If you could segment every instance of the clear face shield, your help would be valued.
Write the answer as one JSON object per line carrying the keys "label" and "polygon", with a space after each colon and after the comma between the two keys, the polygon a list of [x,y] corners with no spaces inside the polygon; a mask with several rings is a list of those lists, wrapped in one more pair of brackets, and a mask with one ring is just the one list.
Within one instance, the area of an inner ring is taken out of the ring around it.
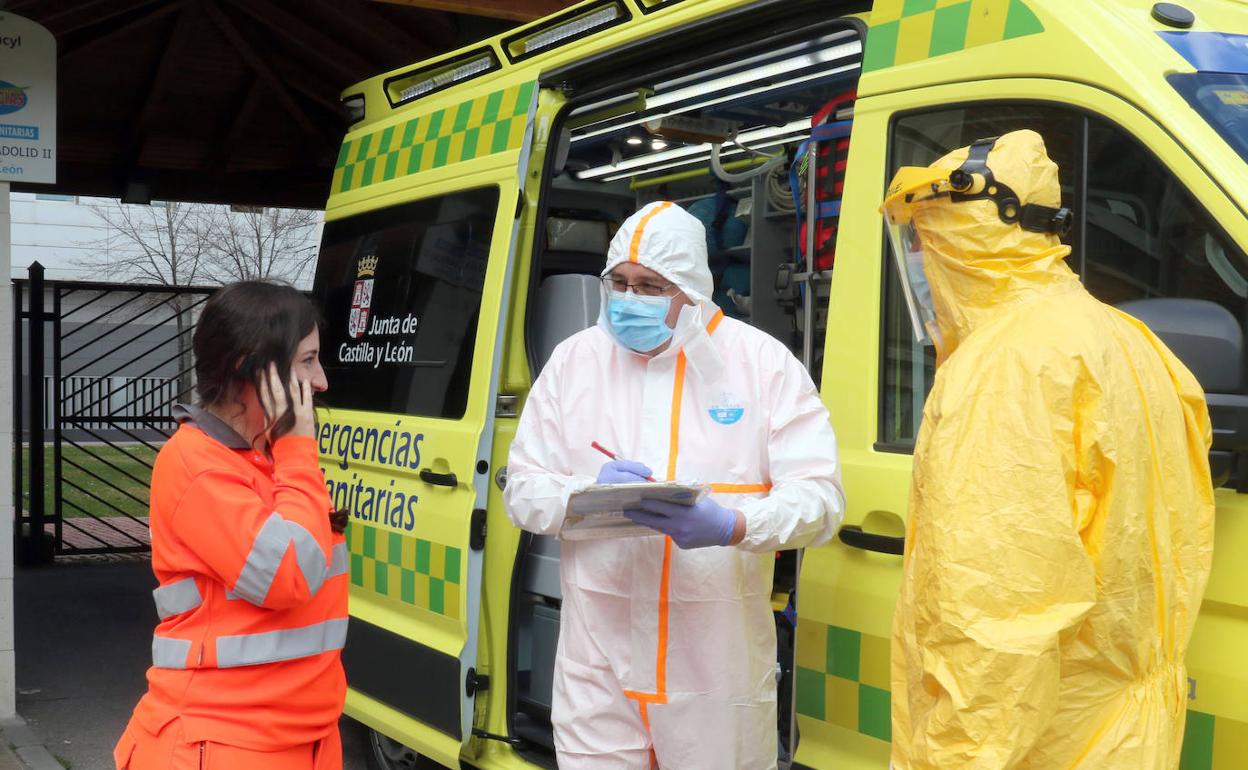
{"label": "clear face shield", "polygon": [[922,345],[933,345],[936,332],[936,319],[931,292],[925,271],[922,237],[913,222],[913,206],[920,197],[929,198],[938,193],[932,188],[939,188],[939,177],[928,169],[908,167],[900,170],[881,209],[884,216],[893,256],[893,267],[897,272],[916,339]]}
{"label": "clear face shield", "polygon": [[922,241],[911,220],[903,224],[888,224],[888,232],[893,254],[893,266],[901,279],[900,283],[917,342],[924,345],[934,345],[935,316],[930,289],[924,267]]}

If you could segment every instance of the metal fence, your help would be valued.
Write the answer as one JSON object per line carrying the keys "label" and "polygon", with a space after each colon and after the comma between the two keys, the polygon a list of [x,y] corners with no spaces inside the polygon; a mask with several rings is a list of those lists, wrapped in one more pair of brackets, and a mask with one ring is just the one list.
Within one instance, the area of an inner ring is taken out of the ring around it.
{"label": "metal fence", "polygon": [[[63,413],[75,415],[84,428],[96,431],[106,431],[118,427],[134,430],[146,428],[146,421],[152,414],[158,414],[168,404],[178,400],[178,379],[157,377],[118,377],[74,376],[63,379],[62,392],[68,392],[70,397],[61,404]],[[55,392],[54,377],[45,374],[43,381],[44,404],[52,403]],[[43,426],[46,431],[54,431],[56,419],[52,410],[45,410]]]}
{"label": "metal fence", "polygon": [[150,537],[147,525],[150,476],[156,453],[176,427],[170,412],[173,403],[189,398],[194,383],[190,339],[200,308],[214,289],[206,288],[44,281],[40,265],[34,264],[28,281],[14,282],[15,329],[14,412],[15,433],[15,503],[19,558],[29,562],[46,561],[57,555],[150,551]]}

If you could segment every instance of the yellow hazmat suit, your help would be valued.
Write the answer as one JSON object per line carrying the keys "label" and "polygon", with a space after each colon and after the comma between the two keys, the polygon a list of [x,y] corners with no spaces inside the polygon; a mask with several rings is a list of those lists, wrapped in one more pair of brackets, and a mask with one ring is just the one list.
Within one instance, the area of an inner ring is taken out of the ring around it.
{"label": "yellow hazmat suit", "polygon": [[[902,587],[894,619],[892,646],[893,762],[898,770],[926,768],[1176,768],[1179,762],[1187,694],[1184,658],[1211,566],[1214,506],[1208,463],[1211,431],[1202,390],[1192,375],[1143,324],[1091,297],[1063,260],[1069,252],[1055,236],[1004,223],[993,200],[952,201],[946,193],[914,202],[911,211],[934,312],[939,365],[916,444]],[[1060,206],[1059,178],[1038,134],[1022,131],[1000,136],[987,158],[988,167],[1026,203]],[[932,164],[940,172],[958,169],[969,154],[965,147]]]}

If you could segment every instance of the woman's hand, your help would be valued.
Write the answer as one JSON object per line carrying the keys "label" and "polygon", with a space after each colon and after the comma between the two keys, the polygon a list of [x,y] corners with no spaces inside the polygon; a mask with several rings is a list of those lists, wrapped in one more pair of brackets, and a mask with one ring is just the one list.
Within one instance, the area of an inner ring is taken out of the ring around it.
{"label": "woman's hand", "polygon": [[276,364],[271,364],[262,377],[260,397],[261,403],[269,419],[275,421],[289,409],[294,413],[294,424],[289,435],[315,437],[315,417],[311,386],[292,374],[288,388],[282,388]]}

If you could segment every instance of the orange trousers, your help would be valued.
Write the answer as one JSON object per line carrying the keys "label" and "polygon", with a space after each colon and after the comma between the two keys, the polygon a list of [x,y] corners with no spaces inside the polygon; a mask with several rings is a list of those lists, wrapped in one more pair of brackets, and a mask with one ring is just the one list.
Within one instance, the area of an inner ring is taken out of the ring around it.
{"label": "orange trousers", "polygon": [[332,734],[318,742],[272,752],[256,751],[209,741],[189,742],[185,740],[181,720],[175,719],[163,728],[158,735],[153,735],[132,720],[113,752],[117,770],[343,770],[341,739],[336,724]]}

